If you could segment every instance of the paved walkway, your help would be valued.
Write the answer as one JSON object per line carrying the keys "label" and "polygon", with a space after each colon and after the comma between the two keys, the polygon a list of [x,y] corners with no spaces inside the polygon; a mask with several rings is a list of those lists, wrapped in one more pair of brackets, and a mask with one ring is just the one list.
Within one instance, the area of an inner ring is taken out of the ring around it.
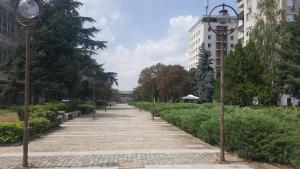
{"label": "paved walkway", "polygon": [[[141,168],[152,169],[233,169],[274,169],[276,168],[266,164],[260,164],[248,163],[230,154],[226,154],[226,158],[229,163],[223,165],[217,164],[219,149],[209,145],[160,119],[151,120],[151,116],[149,112],[141,111],[127,105],[117,105],[107,112],[101,111],[97,111],[97,117],[95,121],[91,116],[84,116],[62,124],[60,129],[34,140],[30,142],[29,146],[30,156],[29,161],[32,168],[86,168],[133,169]],[[10,147],[0,147],[0,169],[14,169],[21,164],[22,154],[22,146],[12,146]]]}

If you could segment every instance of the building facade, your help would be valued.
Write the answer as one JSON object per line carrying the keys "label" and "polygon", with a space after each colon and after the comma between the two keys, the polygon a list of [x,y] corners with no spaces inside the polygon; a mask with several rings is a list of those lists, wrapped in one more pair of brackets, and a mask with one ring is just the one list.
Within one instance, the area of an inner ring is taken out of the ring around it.
{"label": "building facade", "polygon": [[[256,16],[261,15],[261,13],[257,5],[259,1],[260,0],[236,0],[239,9],[240,15],[243,19],[243,23],[241,25],[240,23],[239,32],[239,39],[245,44],[249,38],[249,34],[255,25],[256,23]],[[279,4],[278,2],[279,7],[278,8],[283,10],[285,16],[287,21],[293,21],[295,16],[299,13],[300,5],[300,0],[278,0]]]}
{"label": "building facade", "polygon": [[[221,48],[221,44],[223,37],[219,35],[216,35],[210,28],[208,22],[208,16],[203,16],[203,17],[199,19],[195,25],[189,30],[188,45],[188,69],[195,68],[197,67],[199,58],[199,54],[201,46],[204,45],[205,49],[211,51],[212,66],[215,72],[219,71],[220,64]],[[235,30],[235,32],[229,35],[225,39],[225,53],[226,53],[233,49],[235,44],[237,43],[238,38],[238,34]],[[226,25],[222,26],[218,26],[216,23],[216,17],[211,17],[211,22],[215,22],[210,25],[214,28],[212,29],[224,30],[229,29],[233,27],[235,27],[236,22],[236,18],[232,18],[230,23]]]}
{"label": "building facade", "polygon": [[121,103],[130,103],[128,102],[133,101],[133,91],[120,91],[119,93],[119,97],[117,98],[119,98],[118,102]]}

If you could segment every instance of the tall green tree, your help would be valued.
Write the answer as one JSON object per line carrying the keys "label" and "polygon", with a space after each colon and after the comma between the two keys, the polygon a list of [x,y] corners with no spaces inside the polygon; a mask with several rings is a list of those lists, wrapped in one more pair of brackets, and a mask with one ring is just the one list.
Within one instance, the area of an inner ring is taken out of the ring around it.
{"label": "tall green tree", "polygon": [[[266,92],[265,85],[264,76],[263,71],[264,73],[264,67],[260,60],[259,55],[256,49],[256,47],[253,41],[250,39],[246,47],[242,46],[241,41],[235,46],[234,50],[229,53],[225,60],[225,82],[224,87],[225,91],[225,95],[224,99],[226,104],[229,104],[243,106],[247,106],[252,104],[255,97],[257,97],[260,102],[264,104],[266,97],[266,93],[268,94],[270,92]],[[219,89],[217,89],[217,93],[219,97]]]}
{"label": "tall green tree", "polygon": [[213,69],[211,65],[212,65],[211,55],[210,51],[206,50],[205,49],[204,45],[201,46],[199,54],[199,58],[196,75],[197,79],[197,85],[199,100],[201,102],[211,102],[213,101],[213,97],[215,86],[215,74]]}
{"label": "tall green tree", "polygon": [[[74,0],[49,0],[47,1],[40,1],[41,8],[42,13],[39,20],[32,31],[32,54],[30,68],[31,66],[30,78],[31,76],[31,95],[37,97],[43,97],[46,101],[59,100],[63,98],[72,98],[77,97],[81,93],[80,88],[83,76],[89,76],[88,73],[92,70],[85,70],[94,68],[97,72],[97,66],[91,57],[96,51],[104,49],[106,46],[106,42],[94,40],[94,36],[99,30],[94,27],[86,27],[87,23],[96,22],[92,18],[80,16],[77,9],[83,4]],[[20,80],[24,79],[23,74],[24,76],[24,47],[22,44],[17,51],[16,55],[12,59],[7,66],[10,74]]]}
{"label": "tall green tree", "polygon": [[197,70],[196,68],[192,68],[188,71],[190,76],[192,80],[192,85],[190,91],[190,93],[194,95],[198,95],[197,79]]}
{"label": "tall green tree", "polygon": [[279,0],[259,0],[258,3],[258,8],[261,14],[257,16],[256,20],[256,24],[250,36],[255,42],[260,58],[260,59],[265,66],[264,77],[270,88],[268,91],[270,91],[271,100],[268,104],[276,105],[278,100],[279,93],[281,92],[282,87],[281,83],[280,70],[279,66],[283,59],[281,54],[282,46],[286,41],[288,39],[286,31],[285,19],[282,10],[278,8],[279,4]]}
{"label": "tall green tree", "polygon": [[284,91],[291,94],[299,93],[300,91],[300,45],[299,47],[300,41],[300,16],[295,16],[294,22],[290,22],[287,24],[289,35],[290,33],[290,38],[287,42],[283,44],[283,48],[282,53],[284,59],[282,61],[280,65],[281,72],[282,78],[282,82],[284,87]]}

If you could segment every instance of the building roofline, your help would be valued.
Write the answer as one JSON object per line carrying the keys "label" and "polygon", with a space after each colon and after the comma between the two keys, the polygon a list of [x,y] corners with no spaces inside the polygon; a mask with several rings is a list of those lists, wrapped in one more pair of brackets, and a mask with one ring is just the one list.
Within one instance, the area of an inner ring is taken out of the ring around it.
{"label": "building roofline", "polygon": [[[195,24],[189,29],[189,32],[192,32],[198,24],[202,22],[203,23],[208,21],[208,16],[207,15],[203,15],[203,16],[199,18]],[[214,20],[212,21],[216,21],[217,17],[218,16],[213,15],[215,16],[211,16],[211,18]],[[236,17],[232,16],[230,17],[236,19]]]}

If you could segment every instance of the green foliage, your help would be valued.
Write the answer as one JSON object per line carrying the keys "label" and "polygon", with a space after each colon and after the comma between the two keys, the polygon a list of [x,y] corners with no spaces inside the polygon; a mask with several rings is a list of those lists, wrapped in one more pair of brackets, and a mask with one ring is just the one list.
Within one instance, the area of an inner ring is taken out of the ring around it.
{"label": "green foliage", "polygon": [[34,111],[30,113],[30,118],[33,119],[38,118],[36,119],[42,118],[48,120],[50,124],[49,124],[51,128],[56,127],[59,125],[59,121],[57,120],[58,112],[48,111]]}
{"label": "green foliage", "polygon": [[50,129],[51,127],[51,123],[47,118],[43,117],[32,117],[29,121],[30,133],[31,135],[38,134],[42,133]]}
{"label": "green foliage", "polygon": [[103,107],[107,105],[107,102],[103,100],[97,100],[96,102],[96,106],[99,107]]}
{"label": "green foliage", "polygon": [[[172,103],[156,102],[154,108],[155,106],[155,114],[156,116],[160,116],[160,112],[165,111],[163,110],[176,109],[193,109],[198,107],[198,105],[197,104],[185,103]],[[130,104],[139,108],[149,111],[153,112],[153,103],[151,102],[131,102]]]}
{"label": "green foliage", "polygon": [[[71,104],[57,103],[44,103],[46,104],[36,105],[30,106],[30,118],[37,118],[42,117],[47,119],[50,121],[51,127],[56,127],[59,125],[59,121],[57,120],[58,112],[59,111],[70,111],[74,110],[74,108]],[[21,108],[18,108],[17,111],[18,116],[21,121],[23,120],[24,112],[25,111]]]}
{"label": "green foliage", "polygon": [[[235,106],[225,106],[225,147],[227,151],[231,151],[236,153],[241,157],[252,160],[282,163],[283,164],[291,164],[296,167],[300,167],[300,130],[298,126],[300,126],[300,112],[294,109],[274,107],[246,107],[242,108]],[[204,104],[198,105],[194,103],[195,107],[191,109],[185,109],[175,108],[177,104],[167,104],[159,103],[164,106],[163,109],[156,109],[163,119],[194,135],[211,144],[215,145],[219,145],[219,117],[219,106],[216,104]],[[150,102],[137,102],[131,104],[144,108],[149,108]]]}
{"label": "green foliage", "polygon": [[93,102],[86,102],[86,103],[78,105],[79,110],[81,110],[82,114],[86,114],[94,112],[94,111],[96,108],[96,104]]}
{"label": "green foliage", "polygon": [[191,77],[192,81],[192,85],[190,93],[196,96],[198,95],[197,79],[197,69],[195,68],[191,68],[189,71],[189,76]]}
{"label": "green foliage", "polygon": [[[225,61],[225,82],[224,87],[225,91],[225,95],[224,97],[225,103],[235,105],[244,106],[248,106],[253,104],[253,98],[257,97],[260,104],[267,104],[272,101],[267,98],[272,98],[272,96],[268,95],[267,84],[264,78],[264,66],[261,62],[259,58],[258,52],[257,52],[253,41],[250,39],[246,47],[243,47],[240,42],[235,46],[235,50],[229,53]],[[219,84],[216,93],[217,98],[219,98]]]}
{"label": "green foliage", "polygon": [[295,18],[294,22],[291,22],[287,23],[288,33],[289,31],[290,36],[289,40],[285,43],[284,42],[283,46],[282,54],[284,58],[281,63],[280,65],[282,81],[285,86],[284,90],[287,92],[292,93],[296,93],[300,91],[300,49],[299,45],[300,41],[300,16],[295,16]]}
{"label": "green foliage", "polygon": [[206,50],[205,49],[204,45],[201,46],[199,53],[199,59],[198,63],[196,77],[197,75],[197,82],[198,92],[197,94],[199,98],[199,101],[203,103],[207,102],[211,102],[213,101],[213,97],[215,86],[215,76],[214,71],[211,65],[212,65],[211,55],[210,51]]}
{"label": "green foliage", "polygon": [[283,11],[278,8],[279,1],[275,0],[260,0],[257,5],[260,11],[261,11],[261,15],[258,15],[256,19],[256,24],[253,29],[250,37],[255,43],[256,49],[259,54],[259,58],[261,62],[264,66],[264,80],[266,84],[265,90],[260,90],[264,92],[263,94],[263,98],[266,99],[266,103],[263,105],[276,105],[278,98],[279,94],[284,86],[281,81],[281,75],[280,64],[285,58],[281,56],[282,47],[287,41],[289,38],[286,27],[285,20],[283,16]]}
{"label": "green foliage", "polygon": [[[51,0],[49,1],[41,1],[40,5],[42,12],[37,23],[33,28],[32,33],[32,47],[30,69],[30,77],[32,89],[31,94],[37,104],[40,97],[47,102],[59,101],[66,98],[87,100],[93,98],[93,84],[95,81],[97,87],[103,85],[110,86],[110,91],[113,83],[117,84],[116,73],[110,72],[105,72],[102,66],[97,63],[92,57],[97,51],[102,50],[106,47],[106,42],[102,41],[97,41],[94,37],[100,30],[94,27],[86,27],[96,21],[92,18],[80,16],[78,10],[82,4],[76,0]],[[25,48],[21,42],[13,57],[9,57],[10,59],[4,69],[12,78],[20,81],[24,79],[24,64]],[[11,91],[17,87],[5,90],[6,91]],[[96,93],[98,98],[101,93]]]}
{"label": "green foliage", "polygon": [[22,137],[22,126],[21,122],[3,122],[5,123],[0,123],[0,144],[4,144],[15,143],[20,141]]}

